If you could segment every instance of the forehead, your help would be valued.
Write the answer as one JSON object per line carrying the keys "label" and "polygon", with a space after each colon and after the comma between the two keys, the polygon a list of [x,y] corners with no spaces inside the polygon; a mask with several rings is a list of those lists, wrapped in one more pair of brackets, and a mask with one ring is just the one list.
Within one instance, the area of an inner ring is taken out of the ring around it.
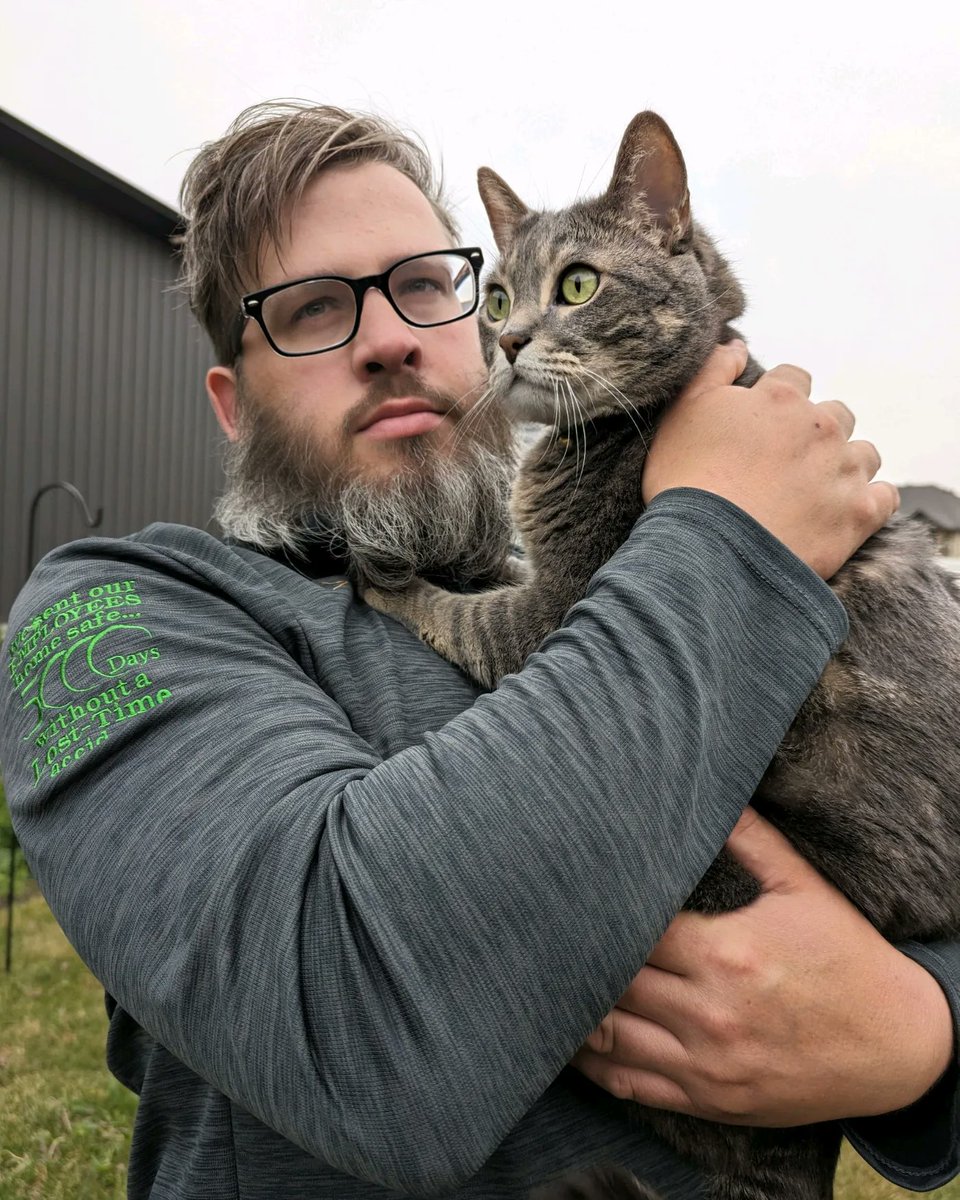
{"label": "forehead", "polygon": [[403,257],[451,246],[450,237],[427,199],[414,182],[394,168],[380,162],[333,167],[317,175],[288,214],[282,244],[262,248],[259,269],[259,287],[267,287],[293,279],[316,274],[359,276],[378,273]]}

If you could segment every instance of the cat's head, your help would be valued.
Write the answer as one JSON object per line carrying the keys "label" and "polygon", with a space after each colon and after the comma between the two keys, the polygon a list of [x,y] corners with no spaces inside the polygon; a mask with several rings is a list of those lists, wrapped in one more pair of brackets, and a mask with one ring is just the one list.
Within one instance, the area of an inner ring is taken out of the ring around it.
{"label": "cat's head", "polygon": [[481,167],[477,181],[500,254],[480,303],[480,330],[493,391],[513,419],[566,424],[600,415],[662,405],[671,399],[706,359],[726,322],[743,312],[744,294],[707,235],[692,221],[684,160],[670,129],[656,113],[644,112],[633,118],[623,137],[609,187],[602,196],[578,202],[559,212],[531,211],[493,170]]}

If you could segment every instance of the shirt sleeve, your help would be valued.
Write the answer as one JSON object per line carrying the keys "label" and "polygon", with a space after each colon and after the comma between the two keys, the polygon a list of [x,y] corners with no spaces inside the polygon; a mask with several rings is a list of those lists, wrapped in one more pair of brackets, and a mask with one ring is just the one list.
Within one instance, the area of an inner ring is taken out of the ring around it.
{"label": "shirt sleeve", "polygon": [[934,976],[943,989],[951,1009],[954,1031],[954,1059],[944,1076],[926,1095],[907,1108],[889,1114],[845,1122],[844,1132],[851,1144],[871,1166],[893,1184],[914,1191],[926,1191],[941,1187],[951,1181],[960,1170],[960,940],[925,943],[908,942],[898,947]]}
{"label": "shirt sleeve", "polygon": [[[48,901],[71,941],[113,997],[158,1041],[217,1089],[289,1139],[346,1173],[419,1195],[451,1190],[473,1175],[554,1078],[631,979],[732,828],[798,709],[847,631],[845,613],[826,585],[748,516],[718,497],[679,489],[659,496],[559,629],[527,664],[419,744],[382,759],[301,664],[313,651],[283,595],[240,555],[210,538],[91,540],[61,548],[43,561],[14,608],[3,679],[0,748],[18,835]],[[353,611],[391,637],[386,620],[359,605]],[[355,670],[345,663],[318,663],[318,673]],[[369,680],[370,704],[384,680]]]}

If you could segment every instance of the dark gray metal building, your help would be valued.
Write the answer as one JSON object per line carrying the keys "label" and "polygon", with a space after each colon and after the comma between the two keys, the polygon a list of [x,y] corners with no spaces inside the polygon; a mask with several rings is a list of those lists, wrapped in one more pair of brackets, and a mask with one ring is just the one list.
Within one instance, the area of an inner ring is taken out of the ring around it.
{"label": "dark gray metal building", "polygon": [[178,214],[0,110],[0,619],[3,624],[24,577],[28,559],[87,532],[80,510],[63,491],[50,491],[39,500],[33,547],[26,546],[30,501],[43,486],[61,480],[73,483],[104,517],[96,532],[111,535],[129,533],[157,519],[206,526],[220,481],[217,431],[201,382],[212,357],[205,337],[175,289],[176,264],[169,240],[177,224]]}

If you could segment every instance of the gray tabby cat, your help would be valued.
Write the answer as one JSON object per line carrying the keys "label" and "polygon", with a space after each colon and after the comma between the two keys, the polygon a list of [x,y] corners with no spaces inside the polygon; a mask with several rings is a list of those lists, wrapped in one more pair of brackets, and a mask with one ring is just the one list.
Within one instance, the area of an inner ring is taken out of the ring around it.
{"label": "gray tabby cat", "polygon": [[[592,575],[624,541],[642,508],[640,478],[649,434],[663,411],[716,345],[735,335],[728,323],[744,310],[744,294],[711,240],[691,219],[684,162],[672,134],[658,115],[643,112],[627,128],[607,192],[558,212],[531,212],[495,173],[481,168],[478,182],[500,253],[480,320],[492,391],[516,418],[554,425],[521,466],[514,494],[514,512],[530,565],[528,577],[476,595],[453,595],[420,580],[401,593],[364,592],[369,602],[400,619],[443,655],[489,687],[516,670],[584,593]],[[830,582],[849,613],[850,635],[799,713],[752,801],[824,875],[832,879],[889,939],[930,939],[960,933],[960,593],[936,563],[926,536],[913,526],[893,522],[869,540]],[[835,1124],[783,1130],[738,1128],[648,1109],[642,1115],[668,1143],[706,1168],[714,1200],[818,1200],[830,1196],[841,1134]],[[733,859],[721,854],[686,906],[715,914],[751,902],[759,886]],[[648,1194],[636,1180],[616,1168],[548,1184],[538,1197],[635,1197]],[[738,383],[753,383],[761,370],[752,360]]]}

